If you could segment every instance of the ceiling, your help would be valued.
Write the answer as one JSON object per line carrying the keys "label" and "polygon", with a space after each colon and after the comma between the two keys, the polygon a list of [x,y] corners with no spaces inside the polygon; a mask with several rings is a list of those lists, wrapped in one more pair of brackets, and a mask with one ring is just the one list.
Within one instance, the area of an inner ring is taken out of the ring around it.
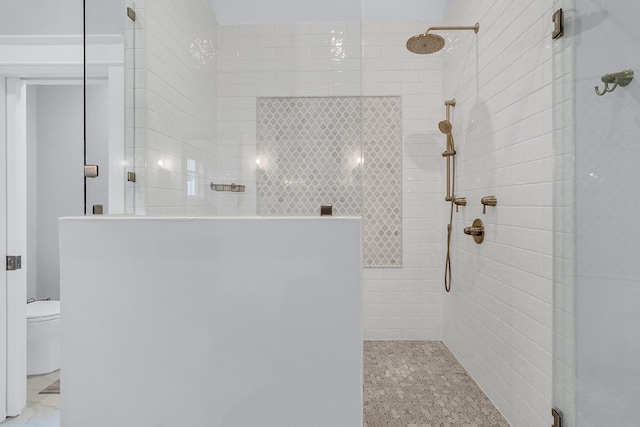
{"label": "ceiling", "polygon": [[215,14],[219,24],[225,25],[236,24],[261,24],[307,22],[364,21],[398,21],[421,20],[438,20],[443,19],[450,0],[295,0],[207,0]]}

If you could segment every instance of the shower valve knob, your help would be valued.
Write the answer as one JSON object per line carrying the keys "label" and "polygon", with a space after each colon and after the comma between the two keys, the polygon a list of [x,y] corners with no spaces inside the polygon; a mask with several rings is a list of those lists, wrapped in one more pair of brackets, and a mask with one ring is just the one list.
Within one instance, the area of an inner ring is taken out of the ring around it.
{"label": "shower valve knob", "polygon": [[471,226],[473,227],[465,227],[464,229],[464,233],[468,235],[475,236],[479,236],[483,234],[484,232],[483,228],[481,227],[475,227]]}
{"label": "shower valve knob", "polygon": [[480,219],[475,219],[471,227],[464,228],[464,233],[473,237],[474,241],[479,244],[483,242],[484,238],[484,225]]}

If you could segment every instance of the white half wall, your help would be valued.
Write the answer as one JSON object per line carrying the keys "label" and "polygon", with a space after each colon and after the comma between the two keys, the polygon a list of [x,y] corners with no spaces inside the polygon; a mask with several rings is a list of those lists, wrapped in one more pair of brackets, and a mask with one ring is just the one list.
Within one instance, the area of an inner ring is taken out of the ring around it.
{"label": "white half wall", "polygon": [[60,220],[62,297],[62,366],[64,389],[61,399],[61,423],[66,427],[160,426],[262,427],[362,427],[362,384],[361,243],[360,218],[133,218],[85,217]]}

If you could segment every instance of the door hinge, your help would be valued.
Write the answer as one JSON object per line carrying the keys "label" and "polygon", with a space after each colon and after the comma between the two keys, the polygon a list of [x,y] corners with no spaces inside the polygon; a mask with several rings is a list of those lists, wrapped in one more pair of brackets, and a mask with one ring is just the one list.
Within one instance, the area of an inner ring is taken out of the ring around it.
{"label": "door hinge", "polygon": [[554,427],[562,427],[562,416],[560,412],[553,408],[552,407],[551,413],[553,417],[554,421],[554,424],[551,426]]}
{"label": "door hinge", "polygon": [[21,269],[21,256],[6,256],[6,270],[8,271],[12,271],[16,270]]}
{"label": "door hinge", "polygon": [[552,16],[552,20],[554,24],[554,29],[552,34],[552,38],[555,39],[562,37],[564,33],[564,18],[562,9],[558,9]]}

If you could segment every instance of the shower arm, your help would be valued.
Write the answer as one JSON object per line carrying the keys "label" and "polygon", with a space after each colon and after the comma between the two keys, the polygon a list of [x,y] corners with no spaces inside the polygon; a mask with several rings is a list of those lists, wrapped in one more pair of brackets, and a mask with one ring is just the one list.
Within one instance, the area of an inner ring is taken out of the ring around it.
{"label": "shower arm", "polygon": [[424,35],[427,35],[430,31],[435,30],[472,30],[476,33],[478,33],[479,29],[479,23],[477,23],[473,26],[440,26],[430,27],[425,31]]}

